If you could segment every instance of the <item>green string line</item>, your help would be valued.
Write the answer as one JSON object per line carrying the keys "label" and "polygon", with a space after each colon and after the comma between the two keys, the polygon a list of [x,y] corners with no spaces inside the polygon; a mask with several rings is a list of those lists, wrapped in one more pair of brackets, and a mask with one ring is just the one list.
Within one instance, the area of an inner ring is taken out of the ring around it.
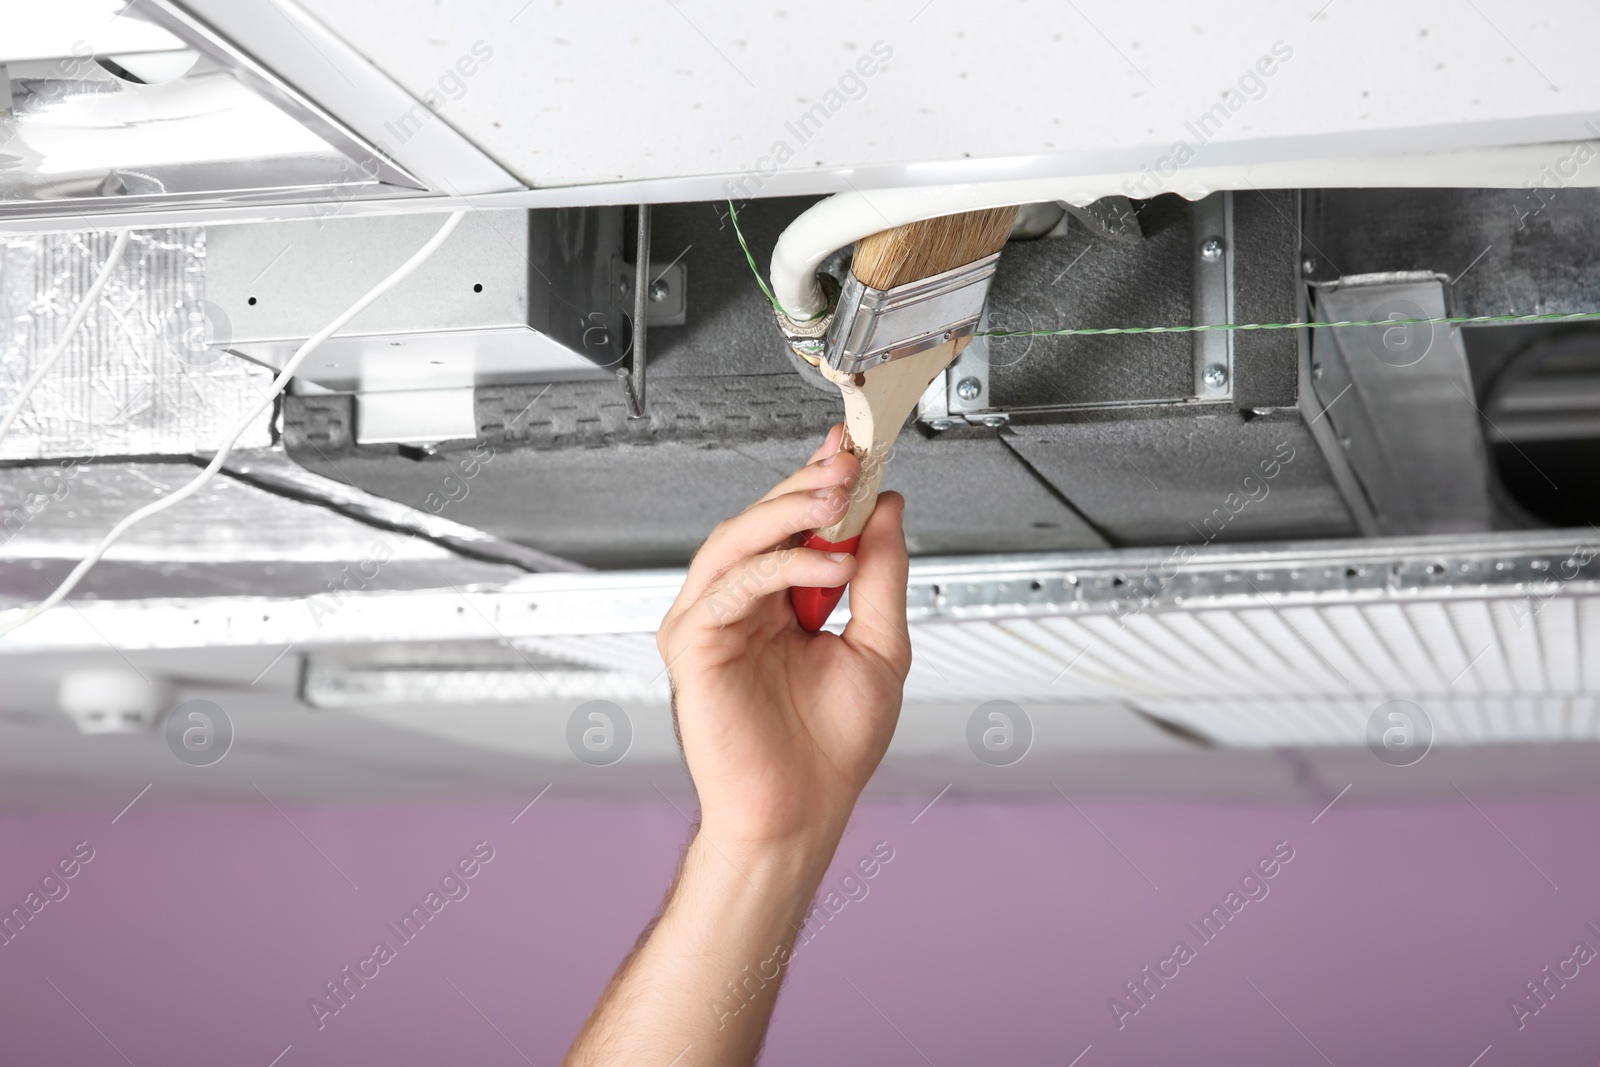
{"label": "green string line", "polygon": [[782,314],[783,310],[768,286],[755,262],[753,255],[739,224],[733,200],[728,199],[729,214],[736,237],[743,251],[746,260],[758,286],[765,297],[775,310]]}
{"label": "green string line", "polygon": [[[1020,331],[992,329],[978,332],[976,336],[1001,338],[1014,337],[1049,337],[1172,334],[1223,331],[1230,332],[1242,331],[1385,326],[1500,324],[1545,322],[1568,322],[1600,320],[1600,312],[1517,314],[1373,320],[1353,320],[1270,323],[1236,323],[1143,327],[1080,328]],[[757,285],[770,304],[779,312],[783,310],[762,276],[739,224],[734,203],[728,200],[729,214],[735,233]]]}
{"label": "green string line", "polygon": [[1000,337],[1090,336],[1108,335],[1188,333],[1222,331],[1284,330],[1310,327],[1325,328],[1381,326],[1489,324],[1600,320],[1600,312],[1521,314],[1368,320],[1316,321],[1280,323],[1245,323],[1144,327],[1080,328],[1031,331],[989,330],[979,332],[977,336]]}

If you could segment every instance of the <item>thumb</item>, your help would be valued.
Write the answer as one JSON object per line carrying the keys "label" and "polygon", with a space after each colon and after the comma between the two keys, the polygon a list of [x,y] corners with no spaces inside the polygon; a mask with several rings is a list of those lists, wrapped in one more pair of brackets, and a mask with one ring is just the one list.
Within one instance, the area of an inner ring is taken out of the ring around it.
{"label": "thumb", "polygon": [[847,643],[873,652],[896,668],[903,677],[909,669],[911,657],[906,608],[909,562],[902,526],[904,501],[898,492],[880,494],[875,508],[862,532],[857,552],[857,570],[850,587],[850,620],[843,635]]}

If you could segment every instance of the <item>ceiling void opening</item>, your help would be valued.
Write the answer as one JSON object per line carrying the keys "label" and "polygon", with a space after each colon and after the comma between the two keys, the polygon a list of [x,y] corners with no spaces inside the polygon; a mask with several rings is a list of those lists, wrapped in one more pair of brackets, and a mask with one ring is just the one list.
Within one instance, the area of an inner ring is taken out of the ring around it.
{"label": "ceiling void opening", "polygon": [[1581,526],[1600,522],[1600,326],[1559,324],[1550,326],[1482,328],[1463,331],[1473,370],[1492,467],[1502,491],[1502,503],[1512,516],[1530,525]]}

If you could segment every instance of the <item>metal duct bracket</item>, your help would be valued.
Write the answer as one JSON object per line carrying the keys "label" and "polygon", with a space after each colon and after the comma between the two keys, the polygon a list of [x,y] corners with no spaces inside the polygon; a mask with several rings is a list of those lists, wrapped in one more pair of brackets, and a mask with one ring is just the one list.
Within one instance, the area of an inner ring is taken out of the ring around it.
{"label": "metal duct bracket", "polygon": [[[967,345],[953,363],[929,385],[918,404],[918,420],[936,433],[964,424],[999,428],[1011,420],[1008,412],[992,406],[989,367],[989,338],[980,334]],[[986,309],[977,324],[980,330],[989,327]]]}
{"label": "metal duct bracket", "polygon": [[[1233,193],[1222,191],[1197,202],[1192,206],[1192,292],[1194,325],[1218,325],[1234,321]],[[1230,330],[1193,332],[1193,397],[1199,400],[1226,400],[1233,396],[1234,358],[1234,335]]]}
{"label": "metal duct bracket", "polygon": [[1446,317],[1444,277],[1426,271],[1352,276],[1314,286],[1316,318],[1321,321],[1396,321],[1394,325],[1327,327],[1312,330],[1312,377],[1315,394],[1330,423],[1386,534],[1467,532],[1489,530],[1492,518],[1487,455],[1460,331],[1451,326],[1403,321]]}
{"label": "metal duct bracket", "polygon": [[650,276],[651,216],[650,204],[642,204],[637,206],[636,223],[637,228],[630,325],[629,360],[615,370],[628,406],[630,419],[646,418],[646,370]]}

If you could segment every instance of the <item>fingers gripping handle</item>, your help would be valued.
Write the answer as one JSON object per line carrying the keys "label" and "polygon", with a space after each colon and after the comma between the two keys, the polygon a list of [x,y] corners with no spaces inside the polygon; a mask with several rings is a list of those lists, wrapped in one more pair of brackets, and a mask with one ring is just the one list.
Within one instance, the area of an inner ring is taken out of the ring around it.
{"label": "fingers gripping handle", "polygon": [[[847,411],[847,430],[840,447],[856,452],[861,464],[859,477],[850,492],[845,513],[831,525],[807,532],[803,537],[801,547],[824,552],[842,552],[856,554],[862,531],[875,508],[887,457],[884,448],[870,447],[858,451],[852,439]],[[809,632],[819,632],[841,598],[845,586],[830,588],[791,588],[791,601],[800,625]]]}
{"label": "fingers gripping handle", "polygon": [[[790,596],[797,620],[804,630],[815,633],[821,630],[841,599],[845,586],[830,588],[811,588],[795,587],[790,589]],[[824,552],[843,552],[855,554],[860,540],[859,534],[836,542],[827,540],[816,531],[810,531],[804,537],[801,547]]]}
{"label": "fingers gripping handle", "polygon": [[[860,535],[876,506],[879,490],[898,433],[922,394],[954,357],[960,343],[953,342],[884,364],[863,374],[859,384],[854,382],[840,386],[846,409],[846,431],[840,446],[857,454],[861,470],[844,515],[831,525],[809,533],[803,547],[855,553]],[[793,590],[790,597],[801,625],[812,633],[820,629],[842,595],[842,587],[830,590]],[[802,601],[808,606],[802,614]]]}

